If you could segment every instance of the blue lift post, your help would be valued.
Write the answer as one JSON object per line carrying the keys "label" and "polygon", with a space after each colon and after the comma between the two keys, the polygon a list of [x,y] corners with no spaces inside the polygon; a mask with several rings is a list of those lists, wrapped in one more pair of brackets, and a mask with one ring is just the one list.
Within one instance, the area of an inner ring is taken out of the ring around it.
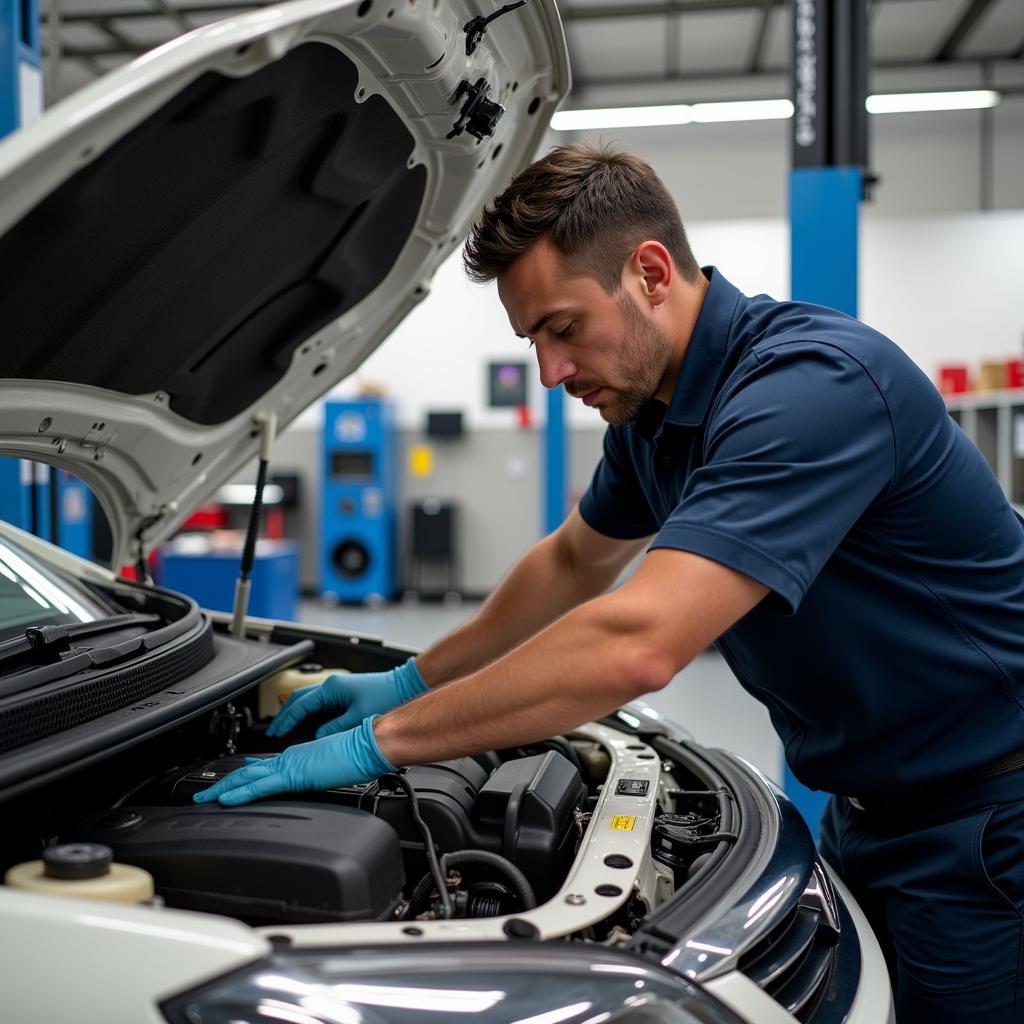
{"label": "blue lift post", "polygon": [[[868,171],[867,82],[869,63],[866,0],[793,0],[793,163],[789,185],[789,206],[791,230],[791,298],[827,306],[857,316],[859,206],[874,178]],[[817,840],[819,822],[828,794],[810,790],[797,780],[786,764],[784,783],[787,794],[803,815]]]}
{"label": "blue lift post", "polygon": [[[0,458],[0,518],[84,557],[92,557],[92,498],[87,486],[65,471],[14,458]],[[38,0],[0,0],[0,138],[36,119],[42,113],[43,99]]]}
{"label": "blue lift post", "polygon": [[38,0],[0,0],[0,138],[8,134],[39,116],[42,109],[42,66],[39,25]]}
{"label": "blue lift post", "polygon": [[565,392],[560,386],[547,392],[547,411],[544,436],[545,456],[544,521],[544,534],[550,534],[560,526],[567,514],[568,494],[567,482],[569,470],[568,443],[569,439],[565,413]]}

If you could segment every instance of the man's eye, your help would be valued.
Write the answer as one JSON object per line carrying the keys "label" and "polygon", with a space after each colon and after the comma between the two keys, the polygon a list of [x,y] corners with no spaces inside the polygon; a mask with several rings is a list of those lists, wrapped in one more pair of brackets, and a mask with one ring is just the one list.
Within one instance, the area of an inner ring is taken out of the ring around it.
{"label": "man's eye", "polygon": [[556,337],[562,338],[571,336],[574,330],[575,325],[575,321],[573,321],[560,331],[555,331],[554,333]]}

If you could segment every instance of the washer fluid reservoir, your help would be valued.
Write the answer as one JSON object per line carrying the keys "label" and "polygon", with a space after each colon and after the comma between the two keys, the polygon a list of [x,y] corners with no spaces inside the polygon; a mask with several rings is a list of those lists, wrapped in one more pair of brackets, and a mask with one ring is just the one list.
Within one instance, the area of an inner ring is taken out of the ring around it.
{"label": "washer fluid reservoir", "polygon": [[26,891],[120,903],[141,903],[152,899],[154,892],[153,878],[147,871],[130,865],[112,863],[112,851],[108,846],[92,843],[68,843],[44,848],[42,859],[15,865],[6,872],[4,882],[11,887]]}
{"label": "washer fluid reservoir", "polygon": [[259,688],[259,718],[274,718],[283,705],[295,690],[308,686],[322,683],[331,676],[337,674],[347,674],[347,669],[324,669],[320,664],[308,663],[279,672],[261,684]]}

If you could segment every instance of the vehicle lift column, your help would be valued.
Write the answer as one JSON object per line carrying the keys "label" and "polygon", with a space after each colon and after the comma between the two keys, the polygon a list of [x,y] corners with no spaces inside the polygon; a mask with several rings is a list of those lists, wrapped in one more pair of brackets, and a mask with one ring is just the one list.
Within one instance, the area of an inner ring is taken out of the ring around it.
{"label": "vehicle lift column", "polygon": [[[0,456],[0,518],[88,558],[92,549],[91,495],[85,485],[66,472],[26,460]],[[43,82],[38,0],[0,0],[0,139],[35,120],[43,111]]]}
{"label": "vehicle lift column", "polygon": [[[859,205],[876,179],[868,170],[867,94],[869,63],[866,0],[793,0],[793,96],[794,110],[789,202],[791,233],[791,297],[857,315]],[[785,765],[785,791],[803,815],[817,840],[819,820],[828,795],[803,786]]]}
{"label": "vehicle lift column", "polygon": [[38,0],[0,0],[0,138],[38,118],[42,111],[43,82],[39,24]]}

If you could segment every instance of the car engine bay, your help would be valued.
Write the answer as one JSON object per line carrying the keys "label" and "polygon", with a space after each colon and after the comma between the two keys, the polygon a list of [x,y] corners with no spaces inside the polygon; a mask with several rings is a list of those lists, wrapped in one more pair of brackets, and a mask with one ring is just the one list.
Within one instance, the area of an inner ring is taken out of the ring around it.
{"label": "car engine bay", "polygon": [[338,672],[374,672],[400,665],[414,652],[342,630],[250,618],[237,636],[227,615],[201,612],[194,603],[169,592],[119,583],[87,584],[110,605],[106,624],[33,628],[6,641],[14,671],[0,681],[0,871],[9,890],[98,898],[239,921],[280,947],[304,950],[543,940],[606,945],[700,981],[737,969],[793,1013],[848,994],[851,972],[834,970],[844,914],[802,822],[757,771],[728,755],[701,747],[639,702],[570,731],[523,747],[401,768],[362,785],[266,798],[238,806],[194,803],[193,796],[245,763],[310,739],[336,712],[308,716],[282,739],[266,731],[289,694]]}
{"label": "car engine bay", "polygon": [[[132,865],[151,874],[158,902],[174,908],[227,915],[257,927],[520,917],[549,905],[559,922],[518,927],[597,940],[632,933],[637,923],[699,869],[711,851],[736,839],[720,826],[729,797],[659,757],[646,743],[606,722],[526,747],[412,766],[362,785],[265,799],[243,806],[196,805],[192,797],[253,757],[265,757],[312,736],[325,717],[313,717],[283,739],[268,739],[265,729],[291,689],[324,680],[335,669],[320,662],[305,662],[274,672],[233,699],[47,784],[26,787],[5,805],[10,828],[4,842],[3,869],[58,847],[107,847],[115,864]],[[349,663],[361,668],[366,655],[399,657],[383,648],[365,648],[348,638]],[[582,864],[590,872],[586,894],[562,891]],[[336,644],[321,636],[312,646],[323,656]],[[214,643],[238,642],[217,632]],[[601,831],[592,826],[597,810]]]}

